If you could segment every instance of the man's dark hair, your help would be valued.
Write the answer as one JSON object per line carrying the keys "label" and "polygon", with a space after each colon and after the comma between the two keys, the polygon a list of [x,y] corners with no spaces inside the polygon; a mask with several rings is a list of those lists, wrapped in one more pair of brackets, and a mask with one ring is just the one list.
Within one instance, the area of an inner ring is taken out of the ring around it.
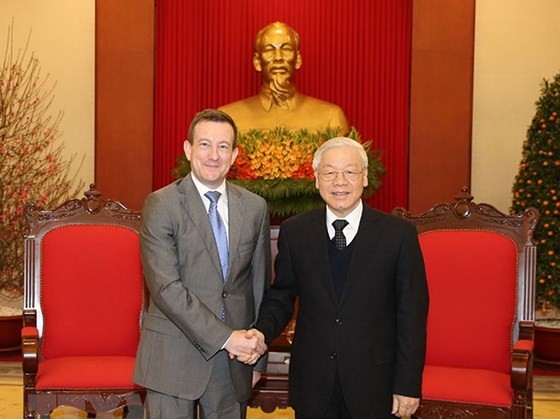
{"label": "man's dark hair", "polygon": [[233,119],[226,113],[222,111],[214,109],[206,109],[196,114],[196,115],[191,124],[188,133],[188,141],[192,146],[194,139],[194,131],[196,127],[200,122],[204,121],[219,122],[228,124],[232,127],[234,136],[233,139],[233,148],[237,148],[237,144],[238,132],[237,127]]}

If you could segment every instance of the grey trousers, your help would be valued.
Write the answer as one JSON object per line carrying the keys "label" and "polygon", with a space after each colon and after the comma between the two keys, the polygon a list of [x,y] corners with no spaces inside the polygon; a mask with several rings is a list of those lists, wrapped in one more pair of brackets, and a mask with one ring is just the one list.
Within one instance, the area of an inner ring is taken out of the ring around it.
{"label": "grey trousers", "polygon": [[183,399],[150,390],[147,391],[147,406],[150,419],[246,419],[247,405],[237,401],[234,393],[228,366],[227,351],[222,351],[216,355],[214,367],[208,385],[200,399],[192,400]]}

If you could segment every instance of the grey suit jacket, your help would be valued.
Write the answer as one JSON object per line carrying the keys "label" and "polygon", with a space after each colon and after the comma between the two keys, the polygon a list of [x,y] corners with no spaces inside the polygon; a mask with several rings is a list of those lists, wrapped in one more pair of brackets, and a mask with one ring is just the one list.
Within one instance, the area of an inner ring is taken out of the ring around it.
{"label": "grey suit jacket", "polygon": [[[147,285],[151,294],[148,312],[144,322],[134,373],[134,381],[147,388],[173,396],[193,400],[198,399],[206,388],[214,362],[213,358],[235,329],[248,329],[253,325],[265,290],[268,286],[270,275],[270,242],[269,219],[265,199],[227,182],[229,221],[229,265],[227,281],[223,282],[218,252],[205,207],[190,175],[150,194],[145,201],[140,239],[142,259]],[[246,401],[251,395],[252,368],[235,360],[228,363],[235,392],[239,401]],[[226,316],[225,322],[220,319],[223,308]]]}

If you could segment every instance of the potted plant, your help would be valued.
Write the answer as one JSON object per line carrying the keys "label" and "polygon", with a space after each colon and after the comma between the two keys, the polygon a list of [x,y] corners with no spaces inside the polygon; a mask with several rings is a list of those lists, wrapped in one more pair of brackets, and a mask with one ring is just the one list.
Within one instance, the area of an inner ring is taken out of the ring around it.
{"label": "potted plant", "polygon": [[526,139],[523,144],[522,158],[513,188],[512,212],[518,213],[531,206],[540,210],[540,220],[535,232],[537,243],[536,307],[537,311],[535,353],[539,361],[556,365],[560,365],[560,228],[560,74],[556,74],[551,81],[544,79],[541,85],[541,94],[536,103],[536,112],[527,131]]}
{"label": "potted plant", "polygon": [[[83,187],[83,182],[74,182],[75,175],[71,177],[70,170],[74,157],[65,162],[62,157],[63,145],[57,140],[61,134],[59,127],[62,117],[62,111],[53,117],[48,111],[53,99],[54,85],[48,84],[48,77],[41,77],[39,60],[32,53],[28,54],[27,47],[14,53],[13,40],[13,28],[9,27],[6,48],[0,70],[0,277],[0,302],[14,302],[23,296],[24,234],[28,231],[23,207],[29,202],[52,208],[77,195]],[[20,342],[21,310],[0,306],[0,343],[12,350],[14,341]],[[7,337],[15,332],[15,338]]]}
{"label": "potted plant", "polygon": [[[273,222],[280,219],[315,208],[324,204],[315,186],[314,174],[311,163],[314,151],[326,140],[339,136],[339,130],[334,128],[316,131],[300,130],[289,130],[279,127],[272,130],[253,130],[241,135],[238,142],[239,154],[228,174],[228,180],[245,188],[261,196],[266,199]],[[364,192],[366,197],[371,195],[381,187],[381,177],[385,171],[379,152],[372,149],[372,142],[368,141],[363,144],[369,156],[368,175],[368,186]],[[184,155],[178,158],[173,174],[178,179],[190,172],[190,164]],[[356,141],[360,141],[359,133],[353,127],[348,136]]]}

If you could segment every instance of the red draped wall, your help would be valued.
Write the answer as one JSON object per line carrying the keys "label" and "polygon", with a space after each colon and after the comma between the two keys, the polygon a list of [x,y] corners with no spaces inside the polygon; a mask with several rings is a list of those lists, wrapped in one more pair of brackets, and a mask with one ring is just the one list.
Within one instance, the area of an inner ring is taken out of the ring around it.
{"label": "red draped wall", "polygon": [[303,64],[296,77],[296,85],[301,92],[341,105],[351,125],[356,127],[364,140],[373,140],[374,148],[382,150],[384,163],[387,169],[382,188],[367,202],[382,210],[389,211],[396,206],[407,206],[408,178],[408,142],[412,0],[287,0],[276,2],[260,0],[207,0],[203,1],[159,0],[156,5],[155,113],[154,118],[154,188],[158,188],[172,181],[171,171],[182,152],[182,143],[186,136],[189,124],[195,113],[205,108],[216,107],[257,93],[261,83],[260,75],[252,67],[252,47],[255,34],[262,27],[276,20],[290,24],[300,35]]}

